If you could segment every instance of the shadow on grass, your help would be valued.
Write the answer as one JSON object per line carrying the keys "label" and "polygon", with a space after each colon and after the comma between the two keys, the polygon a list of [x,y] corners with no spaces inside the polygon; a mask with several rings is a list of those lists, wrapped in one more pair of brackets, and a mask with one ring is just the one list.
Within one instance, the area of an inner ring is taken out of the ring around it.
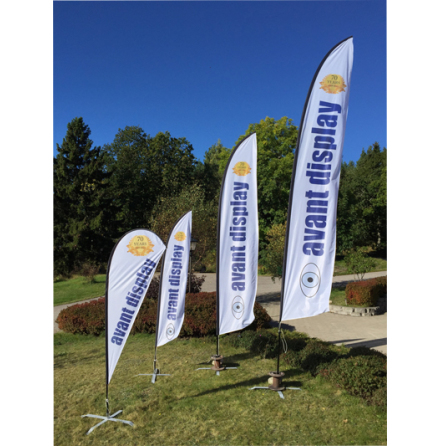
{"label": "shadow on grass", "polygon": [[[387,345],[387,338],[379,338],[381,339],[377,339],[366,341],[361,341],[358,339],[350,339],[334,341],[331,341],[331,345],[332,344],[344,343],[349,348],[364,346],[370,348],[372,348]],[[356,342],[352,343],[352,341],[359,341],[361,342]]]}
{"label": "shadow on grass", "polygon": [[[235,389],[238,387],[245,387],[250,388],[256,386],[268,386],[268,380],[269,376],[266,374],[258,377],[239,382],[232,384],[222,386],[202,392],[196,395],[192,395],[184,398],[190,398],[199,397],[211,394],[230,390]],[[303,372],[299,370],[288,370],[284,372],[285,376],[283,380],[283,385],[288,386],[292,386],[299,387],[303,384],[299,381],[290,381],[286,382],[285,380],[293,377],[296,375],[301,375]],[[219,373],[228,373],[227,369],[226,371]]]}

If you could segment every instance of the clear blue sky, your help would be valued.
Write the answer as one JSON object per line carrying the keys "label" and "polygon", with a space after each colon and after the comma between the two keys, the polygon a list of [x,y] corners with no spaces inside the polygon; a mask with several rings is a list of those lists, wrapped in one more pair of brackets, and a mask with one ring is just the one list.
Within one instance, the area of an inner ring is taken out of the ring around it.
{"label": "clear blue sky", "polygon": [[386,116],[386,0],[334,1],[226,2],[54,2],[54,155],[57,143],[61,145],[69,121],[80,115],[91,129],[94,146],[111,143],[119,128],[136,125],[152,136],[161,131],[169,131],[173,137],[186,137],[193,146],[195,156],[202,161],[206,150],[220,139],[223,145],[232,148],[251,123],[258,122],[267,116],[277,119],[287,115],[298,126],[308,90],[315,72],[322,59],[335,44],[349,36],[354,36],[354,59],[349,109],[343,161],[357,161],[362,150],[377,141],[382,148],[387,146]]}

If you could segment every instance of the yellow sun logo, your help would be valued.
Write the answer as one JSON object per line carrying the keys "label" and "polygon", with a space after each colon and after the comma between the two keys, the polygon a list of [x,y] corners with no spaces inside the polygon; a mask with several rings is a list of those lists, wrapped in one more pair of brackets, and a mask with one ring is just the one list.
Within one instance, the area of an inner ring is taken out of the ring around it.
{"label": "yellow sun logo", "polygon": [[186,236],[184,232],[180,231],[181,232],[177,232],[174,237],[177,241],[184,241],[186,238]]}
{"label": "yellow sun logo", "polygon": [[234,173],[239,176],[245,176],[251,172],[251,168],[247,162],[241,161],[243,162],[240,162],[236,163],[232,170],[233,170]]}
{"label": "yellow sun logo", "polygon": [[149,238],[144,235],[137,235],[132,238],[127,246],[129,248],[127,252],[129,252],[136,256],[145,256],[151,252],[153,252],[153,248],[154,246]]}
{"label": "yellow sun logo", "polygon": [[334,74],[330,74],[330,75],[325,76],[322,82],[319,83],[323,86],[319,88],[322,89],[326,92],[332,94],[336,94],[345,91],[346,84],[345,84],[343,79],[342,76]]}

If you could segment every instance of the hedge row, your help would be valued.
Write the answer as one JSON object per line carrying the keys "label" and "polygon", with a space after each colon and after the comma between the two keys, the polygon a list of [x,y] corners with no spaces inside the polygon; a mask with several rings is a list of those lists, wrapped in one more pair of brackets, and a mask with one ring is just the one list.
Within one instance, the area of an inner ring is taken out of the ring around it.
{"label": "hedge row", "polygon": [[387,276],[361,281],[348,283],[345,290],[347,303],[353,305],[359,305],[376,306],[377,304],[378,298],[387,293]]}
{"label": "hedge row", "polygon": [[[216,334],[216,293],[199,292],[201,293],[187,293],[185,300],[185,313],[184,322],[179,337],[201,337]],[[60,312],[57,321],[60,329],[66,332],[77,334],[89,334],[98,335],[105,330],[105,297],[94,301],[70,306]],[[157,299],[145,298],[140,308],[130,334],[141,333],[155,333],[157,316]],[[248,329],[260,329],[268,327],[271,319],[267,312],[259,303],[255,303],[254,309],[255,319]]]}
{"label": "hedge row", "polygon": [[[387,361],[386,356],[379,352],[365,347],[357,347],[349,349],[324,342],[314,338],[309,338],[303,333],[294,332],[284,334],[288,352],[280,354],[286,365],[309,372],[314,376],[320,376],[351,394],[362,398],[370,404],[380,406],[386,406],[386,388],[387,384],[386,367]],[[276,329],[255,332],[249,331],[230,334],[222,341],[236,347],[242,347],[263,358],[275,358],[278,353],[278,337]]]}

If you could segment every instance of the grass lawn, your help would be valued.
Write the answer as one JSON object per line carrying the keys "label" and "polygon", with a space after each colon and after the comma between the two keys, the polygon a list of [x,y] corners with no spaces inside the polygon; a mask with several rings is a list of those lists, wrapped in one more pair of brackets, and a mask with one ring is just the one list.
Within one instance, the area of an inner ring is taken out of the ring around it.
{"label": "grass lawn", "polygon": [[100,274],[95,277],[95,283],[90,283],[86,282],[85,278],[81,276],[66,280],[61,280],[54,282],[54,305],[59,305],[67,303],[76,302],[92,298],[103,296],[105,293],[106,274]]}
{"label": "grass lawn", "polygon": [[135,376],[140,373],[152,373],[154,352],[154,335],[140,334],[129,337],[109,386],[110,413],[123,409],[118,418],[134,422],[134,428],[121,423],[107,422],[86,437],[87,430],[101,420],[80,417],[84,414],[105,415],[105,338],[58,333],[54,337],[54,445],[281,445],[351,445],[386,445],[386,411],[367,404],[326,382],[300,370],[288,367],[281,361],[280,369],[286,373],[283,384],[303,389],[285,391],[283,401],[276,392],[268,390],[247,390],[254,386],[267,386],[267,373],[276,368],[276,359],[261,359],[242,349],[220,343],[220,353],[224,355],[226,365],[237,366],[237,370],[226,370],[217,377],[212,370],[194,370],[199,367],[210,367],[207,363],[217,347],[213,339],[176,340],[158,348],[158,366],[162,373],[171,373],[171,377],[159,377],[153,385],[150,376]]}

